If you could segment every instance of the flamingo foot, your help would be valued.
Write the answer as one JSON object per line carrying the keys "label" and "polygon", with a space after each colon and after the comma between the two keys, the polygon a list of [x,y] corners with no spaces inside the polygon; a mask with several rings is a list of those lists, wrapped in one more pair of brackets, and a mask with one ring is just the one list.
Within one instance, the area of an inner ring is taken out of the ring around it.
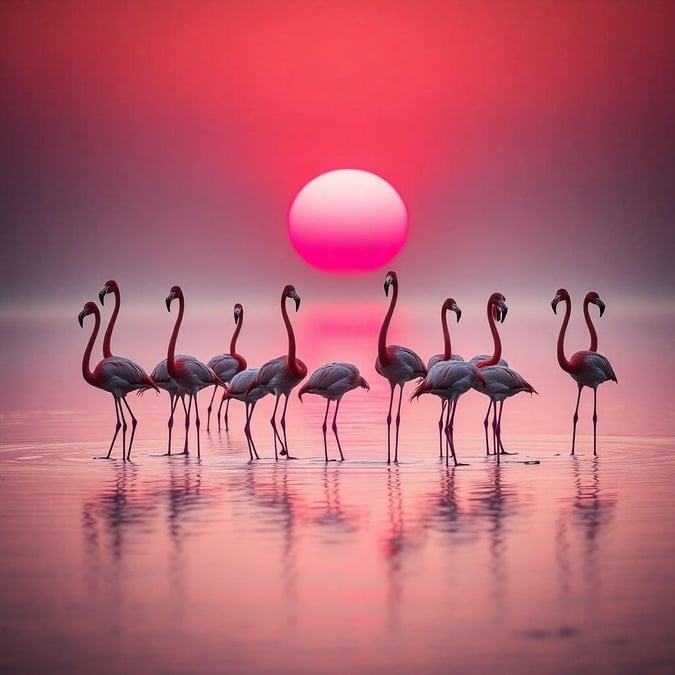
{"label": "flamingo foot", "polygon": [[93,459],[113,460],[117,459],[116,458],[111,456],[94,456]]}
{"label": "flamingo foot", "polygon": [[502,449],[503,450],[500,450],[499,454],[504,455],[515,455],[520,454],[516,451],[506,451]]}

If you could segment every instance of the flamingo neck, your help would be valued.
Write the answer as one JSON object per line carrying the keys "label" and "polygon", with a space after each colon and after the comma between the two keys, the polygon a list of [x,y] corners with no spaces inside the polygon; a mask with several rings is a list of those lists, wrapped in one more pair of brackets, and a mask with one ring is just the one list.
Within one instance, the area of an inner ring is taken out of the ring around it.
{"label": "flamingo neck", "polygon": [[170,376],[174,377],[176,372],[175,363],[175,350],[178,333],[183,319],[184,311],[184,299],[181,294],[178,297],[179,305],[179,309],[169,343],[167,354],[167,369]]}
{"label": "flamingo neck", "polygon": [[589,351],[597,351],[598,344],[598,340],[596,331],[591,318],[589,311],[589,301],[585,298],[583,309],[584,317],[589,331],[590,337],[590,342]]}
{"label": "flamingo neck", "polygon": [[502,351],[502,346],[501,341],[495,321],[493,313],[493,308],[492,304],[488,304],[487,309],[487,317],[490,329],[493,339],[493,355],[488,359],[480,362],[475,365],[479,368],[495,365],[501,357]]}
{"label": "flamingo neck", "polygon": [[82,364],[82,373],[85,380],[91,385],[96,386],[96,379],[93,372],[90,369],[90,360],[94,344],[99,331],[101,321],[99,312],[98,311],[94,313],[95,320],[93,329],[83,355]]}
{"label": "flamingo neck", "polygon": [[236,342],[242,327],[243,321],[243,310],[237,322],[237,324],[233,333],[230,344],[230,349],[229,351],[230,355],[235,356],[236,352]]}
{"label": "flamingo neck", "polygon": [[447,318],[447,310],[444,306],[441,311],[441,320],[443,332],[444,342],[444,347],[443,360],[446,361],[450,359],[452,355],[451,348],[451,342],[450,335],[448,327]]}
{"label": "flamingo neck", "polygon": [[384,319],[379,333],[378,342],[378,356],[381,362],[384,363],[388,361],[387,343],[386,342],[388,329],[393,315],[398,296],[398,287],[395,281],[392,285],[392,295],[389,307]]}
{"label": "flamingo neck", "polygon": [[120,307],[120,293],[118,288],[114,290],[115,303],[114,308],[107,326],[103,343],[103,354],[104,358],[108,358],[112,356],[111,347],[111,340],[112,334],[119,311]]}
{"label": "flamingo neck", "polygon": [[297,373],[299,370],[296,357],[296,344],[294,332],[286,308],[285,299],[282,295],[281,304],[281,310],[282,316],[288,335],[288,351],[287,360],[290,370]]}
{"label": "flamingo neck", "polygon": [[565,313],[558,337],[557,346],[557,357],[560,367],[567,372],[572,372],[573,368],[571,362],[565,357],[564,348],[564,340],[571,313],[571,302],[569,299],[565,299],[566,307]]}

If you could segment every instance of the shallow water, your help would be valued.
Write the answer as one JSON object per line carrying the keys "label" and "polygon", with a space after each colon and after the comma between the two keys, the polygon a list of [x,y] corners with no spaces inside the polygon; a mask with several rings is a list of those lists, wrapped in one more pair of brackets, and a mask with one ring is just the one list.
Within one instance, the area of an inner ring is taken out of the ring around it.
{"label": "shallow water", "polygon": [[[267,407],[253,427],[262,460],[249,462],[239,409],[232,408],[230,431],[202,430],[202,456],[164,458],[166,418],[161,414],[141,416],[131,461],[91,459],[107,450],[113,418],[62,412],[17,413],[0,419],[0,602],[0,670],[9,673],[166,673],[523,672],[672,672],[675,668],[675,576],[673,572],[673,438],[600,436],[598,458],[592,456],[591,438],[580,436],[578,455],[570,457],[568,436],[521,434],[504,440],[515,453],[499,464],[485,454],[480,434],[459,433],[455,443],[464,466],[447,468],[438,458],[434,407],[416,418],[405,407],[399,465],[386,466],[386,432],[358,402],[356,392],[339,419],[346,462],[324,462],[320,427],[324,408],[319,400],[288,422],[294,460],[274,461]],[[175,449],[183,443],[178,416]],[[329,437],[329,454],[335,456],[334,440]]]}

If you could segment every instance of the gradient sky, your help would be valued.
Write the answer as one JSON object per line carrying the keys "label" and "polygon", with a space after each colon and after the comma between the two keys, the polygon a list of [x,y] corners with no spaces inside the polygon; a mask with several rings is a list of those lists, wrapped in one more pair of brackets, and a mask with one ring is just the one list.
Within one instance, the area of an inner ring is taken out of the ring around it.
{"label": "gradient sky", "polygon": [[69,323],[109,277],[119,280],[129,306],[159,308],[171,285],[180,284],[195,303],[268,302],[274,312],[283,283],[310,290],[310,302],[347,301],[356,293],[379,302],[385,269],[351,279],[325,275],[309,267],[293,251],[286,233],[286,213],[296,192],[315,175],[335,168],[360,168],[378,173],[394,185],[410,208],[410,240],[392,265],[405,280],[409,304],[421,299],[436,307],[450,294],[462,304],[483,302],[493,290],[546,309],[557,287],[567,285],[575,298],[594,288],[610,306],[664,312],[670,328],[675,311],[673,263],[675,199],[675,4],[668,2],[327,2],[3,2],[0,8],[0,114],[2,225],[0,308],[6,353],[19,354],[24,340],[11,321],[65,316]]}

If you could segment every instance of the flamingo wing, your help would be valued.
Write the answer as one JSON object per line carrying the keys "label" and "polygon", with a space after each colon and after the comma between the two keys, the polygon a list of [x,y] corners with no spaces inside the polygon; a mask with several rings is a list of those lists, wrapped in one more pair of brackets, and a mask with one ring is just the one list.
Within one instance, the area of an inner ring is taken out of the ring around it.
{"label": "flamingo wing", "polygon": [[506,398],[521,392],[537,393],[533,387],[518,373],[512,369],[501,366],[489,366],[478,370],[484,382],[477,381],[473,387],[494,398]]}
{"label": "flamingo wing", "polygon": [[230,354],[223,353],[215,356],[208,361],[207,366],[211,368],[224,382],[229,382],[235,374],[241,370],[239,361],[235,357]]}

